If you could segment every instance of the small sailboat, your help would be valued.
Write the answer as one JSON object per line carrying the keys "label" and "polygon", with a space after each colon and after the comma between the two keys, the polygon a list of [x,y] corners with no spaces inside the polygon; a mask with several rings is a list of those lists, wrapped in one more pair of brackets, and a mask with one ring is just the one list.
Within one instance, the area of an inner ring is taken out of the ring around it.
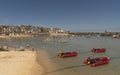
{"label": "small sailboat", "polygon": [[58,42],[63,43],[67,43],[67,41],[65,40],[58,40]]}
{"label": "small sailboat", "polygon": [[44,42],[51,42],[51,39],[47,38],[43,39]]}

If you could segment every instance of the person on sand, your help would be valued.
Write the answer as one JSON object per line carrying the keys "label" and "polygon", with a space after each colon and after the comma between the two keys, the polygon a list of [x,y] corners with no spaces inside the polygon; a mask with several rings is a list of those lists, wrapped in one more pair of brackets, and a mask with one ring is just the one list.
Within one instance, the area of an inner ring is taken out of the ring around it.
{"label": "person on sand", "polygon": [[32,51],[35,51],[34,47],[33,49],[32,47]]}

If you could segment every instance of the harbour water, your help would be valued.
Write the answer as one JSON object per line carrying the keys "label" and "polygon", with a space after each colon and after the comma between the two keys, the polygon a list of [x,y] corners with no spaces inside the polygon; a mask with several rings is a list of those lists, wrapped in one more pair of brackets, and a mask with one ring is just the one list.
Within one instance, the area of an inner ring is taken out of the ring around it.
{"label": "harbour water", "polygon": [[[120,73],[120,53],[120,39],[113,39],[110,37],[90,37],[88,38],[84,36],[70,37],[62,36],[64,37],[58,38],[64,40],[67,42],[58,42],[56,38],[48,36],[41,36],[37,37],[21,38],[14,38],[0,39],[1,44],[2,44],[13,47],[19,47],[21,46],[26,47],[27,43],[28,44],[32,47],[38,50],[38,55],[37,59],[39,63],[43,65],[43,68],[44,66],[46,70],[43,75],[68,75],[66,74],[73,75],[108,75],[106,74],[113,75],[119,75]],[[102,56],[106,56],[113,59],[110,60],[110,63],[108,64],[95,67],[91,67],[90,65],[85,65],[83,64],[83,60],[87,58],[89,56],[93,57],[93,58]],[[57,53],[60,51],[66,52],[70,51],[74,51],[78,52],[78,56],[77,57],[61,58],[57,57]],[[106,48],[106,52],[104,53],[91,53],[89,50],[93,48]],[[42,50],[48,54],[48,57],[41,57],[41,50]],[[47,38],[51,39],[51,41],[47,42],[42,41],[44,40],[42,39]],[[52,63],[49,63],[50,62]]]}

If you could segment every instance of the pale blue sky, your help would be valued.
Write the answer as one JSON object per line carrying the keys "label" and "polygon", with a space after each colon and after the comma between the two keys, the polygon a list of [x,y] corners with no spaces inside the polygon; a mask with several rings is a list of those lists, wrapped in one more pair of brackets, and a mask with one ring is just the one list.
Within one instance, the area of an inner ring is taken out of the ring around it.
{"label": "pale blue sky", "polygon": [[19,25],[24,24],[28,25],[29,24],[33,25],[37,25],[45,27],[58,27],[62,28],[66,30],[75,31],[103,31],[107,30],[110,31],[119,31],[120,33],[120,0],[0,0],[0,24],[8,24]]}

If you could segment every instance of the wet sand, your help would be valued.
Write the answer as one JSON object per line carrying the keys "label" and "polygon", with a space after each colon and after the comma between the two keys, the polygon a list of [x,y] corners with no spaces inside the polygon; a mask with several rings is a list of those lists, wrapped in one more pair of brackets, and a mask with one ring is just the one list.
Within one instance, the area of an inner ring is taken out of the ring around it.
{"label": "wet sand", "polygon": [[4,52],[0,52],[0,75],[41,75],[43,70],[43,69],[36,61],[36,52],[34,51],[2,51]]}
{"label": "wet sand", "polygon": [[[49,55],[46,51],[41,51],[43,50],[37,52],[37,62],[44,68],[44,72],[43,70],[42,75],[55,75],[51,72],[56,71],[56,65],[54,61],[50,59],[54,58],[58,58],[55,56],[52,57],[50,56]],[[58,75],[62,75],[59,73],[55,74]]]}

